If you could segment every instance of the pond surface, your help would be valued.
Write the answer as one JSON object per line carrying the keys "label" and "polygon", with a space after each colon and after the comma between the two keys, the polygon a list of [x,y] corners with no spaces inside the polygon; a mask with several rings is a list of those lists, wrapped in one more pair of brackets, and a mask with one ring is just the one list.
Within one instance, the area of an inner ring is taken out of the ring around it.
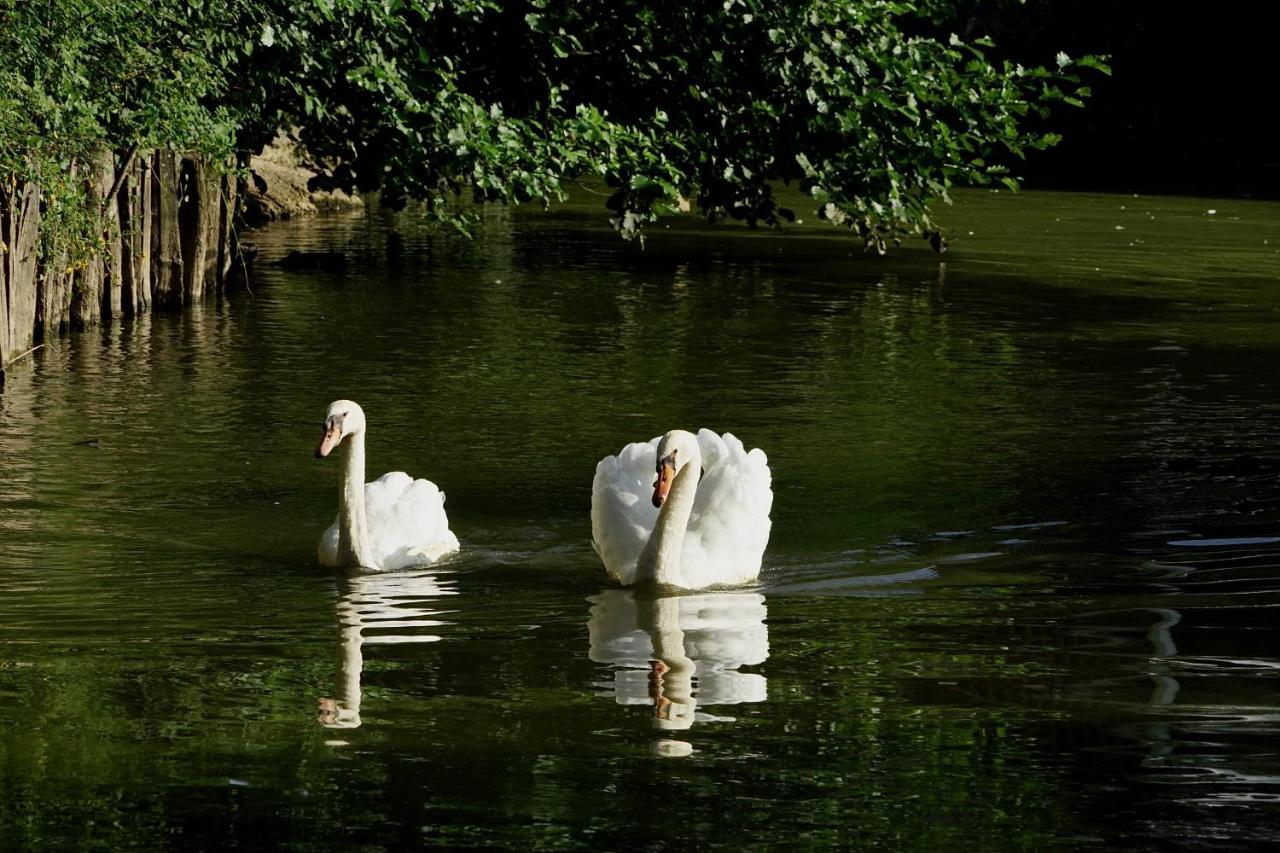
{"label": "pond surface", "polygon": [[[490,211],[474,243],[373,216],[281,224],[251,237],[262,250],[252,293],[55,342],[10,370],[0,413],[0,849],[404,849],[436,844],[598,849],[787,847],[1233,849],[1275,840],[1280,801],[1280,205],[1255,202],[976,192],[945,214],[955,239],[943,259],[912,247],[875,259],[836,231],[802,226],[777,234],[678,223],[654,230],[644,250],[615,239],[593,206],[542,214]],[[596,460],[675,426],[731,431],[769,454],[774,480],[773,534],[757,586],[673,597],[632,594],[609,583],[590,546],[589,493]],[[368,412],[370,476],[399,468],[441,484],[463,552],[429,571],[344,575],[317,566],[314,545],[336,511],[338,462],[311,457],[329,401],[356,398]],[[342,251],[347,262],[299,272],[270,265],[292,249]],[[648,675],[655,656],[673,665],[659,692]]]}

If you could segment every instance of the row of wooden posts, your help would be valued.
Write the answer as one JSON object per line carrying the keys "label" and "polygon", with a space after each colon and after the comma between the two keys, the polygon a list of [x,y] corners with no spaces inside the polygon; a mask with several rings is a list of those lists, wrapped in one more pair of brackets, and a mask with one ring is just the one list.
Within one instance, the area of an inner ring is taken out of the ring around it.
{"label": "row of wooden posts", "polygon": [[39,344],[69,330],[198,301],[207,294],[227,291],[235,279],[238,265],[235,225],[237,176],[199,158],[168,151],[105,152],[84,171],[84,191],[101,204],[103,245],[88,258],[41,257],[42,197],[39,185],[0,181],[0,369]]}

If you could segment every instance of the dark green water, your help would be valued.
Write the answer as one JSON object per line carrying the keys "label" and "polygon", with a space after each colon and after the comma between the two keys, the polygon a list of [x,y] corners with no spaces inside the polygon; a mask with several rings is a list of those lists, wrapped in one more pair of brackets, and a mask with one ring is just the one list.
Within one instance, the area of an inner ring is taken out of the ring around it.
{"label": "dark green water", "polygon": [[[393,237],[377,217],[283,224],[253,237],[267,262],[295,248],[345,251],[346,266],[302,273],[261,265],[252,294],[57,342],[10,370],[0,414],[0,849],[402,849],[434,845],[599,849],[772,847],[1238,849],[1275,840],[1280,814],[1280,204],[1103,196],[975,194],[946,216],[958,236],[944,262],[915,248],[871,259],[832,231],[801,227],[776,235],[685,226],[656,230],[644,251],[619,241],[581,208],[545,215],[492,212],[474,243],[407,227]],[[768,452],[775,477],[774,530],[760,583],[752,589],[654,601],[612,588],[590,549],[589,486],[599,457],[673,427],[728,429]],[[315,543],[336,509],[337,463],[311,458],[328,402],[356,398],[368,412],[370,475],[400,468],[441,484],[463,553],[433,571],[345,577],[316,566]],[[660,700],[675,722],[657,723],[647,666],[656,644],[674,665]]]}

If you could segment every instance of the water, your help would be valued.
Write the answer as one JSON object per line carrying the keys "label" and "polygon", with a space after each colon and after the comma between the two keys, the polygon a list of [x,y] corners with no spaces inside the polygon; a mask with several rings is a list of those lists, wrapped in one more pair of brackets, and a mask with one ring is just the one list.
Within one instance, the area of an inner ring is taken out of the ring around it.
{"label": "water", "polygon": [[[490,211],[474,243],[428,232],[407,219],[393,236],[379,216],[286,223],[252,236],[262,250],[253,293],[56,342],[10,371],[0,410],[0,849],[393,849],[443,844],[592,849],[768,846],[1237,849],[1273,841],[1280,816],[1280,642],[1275,615],[1280,599],[1280,205],[1240,201],[978,193],[946,215],[956,239],[944,261],[910,246],[885,259],[867,258],[836,232],[806,225],[777,235],[676,223],[639,247],[618,242],[583,205],[545,214]],[[657,599],[612,587],[590,549],[589,492],[596,459],[674,426],[727,429],[768,451],[775,478],[774,531],[758,586]],[[329,400],[356,398],[368,412],[370,476],[398,468],[440,483],[464,552],[434,570],[348,577],[316,566],[314,545],[336,510],[337,462],[311,458]],[[346,266],[294,272],[268,264],[295,248],[346,252]]]}

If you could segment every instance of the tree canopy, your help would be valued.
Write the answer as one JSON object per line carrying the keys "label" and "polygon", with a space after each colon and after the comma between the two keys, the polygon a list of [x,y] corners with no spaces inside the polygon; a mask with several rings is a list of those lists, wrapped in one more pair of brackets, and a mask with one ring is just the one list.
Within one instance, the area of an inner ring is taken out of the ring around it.
{"label": "tree canopy", "polygon": [[1077,104],[1090,93],[1079,77],[1082,68],[1106,69],[1094,58],[1051,57],[1050,69],[992,61],[989,40],[953,35],[954,6],[947,0],[701,0],[675,5],[631,0],[308,0],[118,0],[0,0],[0,174],[37,180],[71,209],[70,165],[96,147],[167,146],[220,157],[261,146],[281,128],[297,128],[326,186],[380,191],[388,204],[422,199],[431,215],[465,229],[468,215],[453,200],[553,203],[577,180],[607,184],[611,219],[624,237],[634,237],[663,210],[678,209],[772,225],[794,217],[773,195],[778,182],[796,183],[822,217],[853,229],[875,248],[908,233],[937,234],[928,210],[956,184],[1017,183],[1008,163],[1057,141],[1042,119],[1055,104]]}

